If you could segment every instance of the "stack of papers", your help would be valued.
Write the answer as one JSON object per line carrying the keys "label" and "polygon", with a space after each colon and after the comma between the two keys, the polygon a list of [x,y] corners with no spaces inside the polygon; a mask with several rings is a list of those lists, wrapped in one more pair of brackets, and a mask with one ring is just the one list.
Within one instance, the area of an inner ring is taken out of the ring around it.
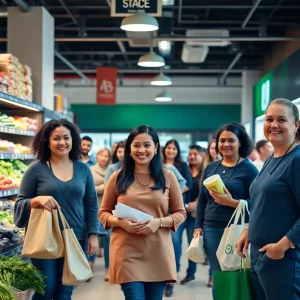
{"label": "stack of papers", "polygon": [[133,208],[124,204],[118,202],[115,209],[114,214],[117,217],[123,219],[127,218],[135,220],[139,222],[147,221],[148,220],[153,219],[153,216],[150,215],[139,210]]}

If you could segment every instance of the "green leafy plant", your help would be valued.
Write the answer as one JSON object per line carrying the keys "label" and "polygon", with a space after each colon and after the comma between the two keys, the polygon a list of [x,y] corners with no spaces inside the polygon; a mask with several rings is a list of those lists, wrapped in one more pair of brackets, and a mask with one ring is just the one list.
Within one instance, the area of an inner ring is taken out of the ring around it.
{"label": "green leafy plant", "polygon": [[15,297],[10,288],[10,286],[0,281],[0,300],[15,300]]}
{"label": "green leafy plant", "polygon": [[33,265],[17,256],[10,257],[0,256],[0,281],[7,285],[19,290],[24,291],[28,289],[32,289],[36,292],[43,295],[45,290],[45,276],[37,269]]}

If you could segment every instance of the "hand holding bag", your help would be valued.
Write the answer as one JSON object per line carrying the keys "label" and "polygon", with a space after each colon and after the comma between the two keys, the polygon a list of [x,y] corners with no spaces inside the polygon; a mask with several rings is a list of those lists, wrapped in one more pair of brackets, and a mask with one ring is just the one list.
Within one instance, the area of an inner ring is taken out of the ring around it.
{"label": "hand holding bag", "polygon": [[[241,269],[241,260],[239,254],[235,250],[235,245],[244,229],[248,224],[245,223],[245,217],[246,211],[249,213],[247,200],[240,200],[239,204],[233,214],[224,232],[221,240],[216,254],[221,267],[222,271],[235,271]],[[246,253],[247,258],[245,262],[247,267],[250,265],[249,255]],[[239,219],[241,219],[241,224],[238,224]],[[233,224],[230,223],[234,218]]]}
{"label": "hand holding bag", "polygon": [[93,276],[93,274],[85,254],[80,245],[73,231],[70,227],[60,209],[59,212],[63,226],[63,230],[62,234],[65,248],[64,264],[63,269],[62,283],[65,285],[71,285],[73,286],[79,284],[80,282],[84,282]]}
{"label": "hand holding bag", "polygon": [[31,209],[30,217],[28,225],[25,236],[22,254],[23,255],[30,258],[43,259],[55,259],[60,258],[64,256],[64,245],[61,233],[59,226],[57,209],[50,212],[44,209]]}
{"label": "hand holding bag", "polygon": [[199,234],[198,236],[193,238],[186,252],[187,252],[188,258],[192,261],[198,263],[202,263],[205,261],[206,255],[203,244],[203,236],[202,236]]}

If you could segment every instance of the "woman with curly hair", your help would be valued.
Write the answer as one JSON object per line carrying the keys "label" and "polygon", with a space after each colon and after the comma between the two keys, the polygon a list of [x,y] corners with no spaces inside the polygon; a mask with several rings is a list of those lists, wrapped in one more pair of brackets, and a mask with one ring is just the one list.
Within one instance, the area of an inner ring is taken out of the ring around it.
{"label": "woman with curly hair", "polygon": [[[59,120],[52,120],[46,123],[36,135],[33,144],[33,152],[37,157],[38,161],[31,164],[28,168],[23,177],[18,197],[15,206],[14,220],[16,225],[21,228],[27,227],[30,216],[31,209],[44,209],[48,211],[61,208],[70,226],[73,230],[83,250],[86,250],[86,240],[88,240],[87,251],[89,255],[95,254],[98,249],[98,236],[100,233],[100,224],[97,218],[98,206],[98,202],[92,175],[88,165],[80,161],[81,143],[77,127],[65,119]],[[33,265],[45,275],[46,290],[44,295],[35,294],[32,299],[35,300],[42,300],[61,299],[70,300],[72,296],[73,286],[62,285],[62,278],[64,258],[57,259],[31,259]]]}

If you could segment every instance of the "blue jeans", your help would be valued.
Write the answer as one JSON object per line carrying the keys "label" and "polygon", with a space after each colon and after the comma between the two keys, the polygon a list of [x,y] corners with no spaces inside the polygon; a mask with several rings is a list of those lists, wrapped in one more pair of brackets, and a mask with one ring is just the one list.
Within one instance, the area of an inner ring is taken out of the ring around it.
{"label": "blue jeans", "polygon": [[106,230],[107,234],[104,238],[104,259],[105,269],[109,269],[109,259],[110,243],[110,238],[112,230],[113,229],[111,229],[107,231]]}
{"label": "blue jeans", "polygon": [[166,282],[128,282],[130,283],[125,283],[121,284],[121,287],[125,297],[125,300],[162,300],[163,298],[164,291],[166,286]]}
{"label": "blue jeans", "polygon": [[[67,286],[62,284],[62,277],[63,271],[64,257],[59,259],[31,259],[31,263],[47,277],[45,280],[46,287],[45,290],[45,294],[43,295],[35,293],[32,298],[32,300],[71,300],[72,295],[73,291],[73,286]],[[80,244],[86,253],[86,241],[79,241]]]}
{"label": "blue jeans", "polygon": [[[203,236],[204,246],[207,256],[210,267],[212,278],[213,279],[215,273],[222,270],[221,269],[216,254],[218,248],[223,234],[224,232],[224,228],[204,227],[203,232]],[[214,285],[213,287],[213,294],[214,292]]]}
{"label": "blue jeans", "polygon": [[[187,237],[189,245],[193,239],[193,235],[195,227],[195,218],[192,218],[190,214],[188,212],[186,220],[178,227],[176,232],[171,231],[171,234],[174,248],[177,272],[181,271],[180,270],[180,260],[182,252],[182,237],[184,229],[186,229]],[[187,275],[190,276],[194,276],[196,272],[197,264],[189,259],[188,264]]]}
{"label": "blue jeans", "polygon": [[284,259],[276,260],[271,259],[264,253],[258,252],[261,247],[251,244],[251,274],[252,284],[255,292],[256,300],[280,300],[287,299],[300,300],[300,261],[292,254],[294,250],[288,250],[286,253]]}

